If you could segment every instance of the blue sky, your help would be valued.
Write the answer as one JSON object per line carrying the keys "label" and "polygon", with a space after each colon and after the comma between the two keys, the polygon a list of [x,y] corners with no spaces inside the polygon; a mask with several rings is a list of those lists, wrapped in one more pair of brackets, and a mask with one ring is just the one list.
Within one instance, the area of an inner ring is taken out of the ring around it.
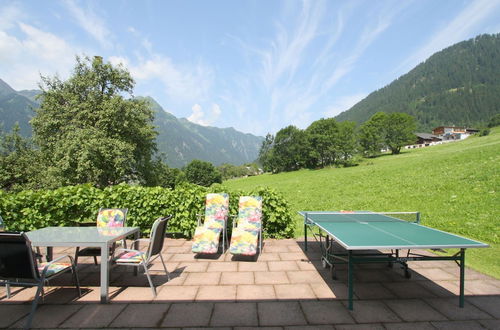
{"label": "blue sky", "polygon": [[463,1],[459,0],[364,1],[263,1],[184,0],[174,1],[10,1],[0,0],[0,77],[17,90],[36,88],[41,75],[68,77],[75,62],[75,55],[99,55],[115,64],[122,63],[127,67],[136,81],[135,95],[150,96],[157,100],[166,111],[200,124],[221,127],[233,127],[243,132],[261,135],[292,125],[304,128],[317,119],[331,117],[349,108],[372,92],[383,87],[441,49],[479,34],[500,32],[500,0]]}

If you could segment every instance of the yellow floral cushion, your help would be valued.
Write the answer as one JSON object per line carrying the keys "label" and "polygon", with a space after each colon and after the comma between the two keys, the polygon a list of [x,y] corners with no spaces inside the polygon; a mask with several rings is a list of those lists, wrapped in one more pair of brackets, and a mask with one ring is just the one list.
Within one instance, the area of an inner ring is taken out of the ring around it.
{"label": "yellow floral cushion", "polygon": [[257,252],[258,234],[258,230],[246,230],[239,228],[235,228],[232,233],[231,240],[230,248],[229,250],[231,254],[246,255],[255,255]]}
{"label": "yellow floral cushion", "polygon": [[[71,263],[59,262],[50,265],[46,273],[46,277],[51,276],[64,270],[71,267]],[[38,264],[38,268],[40,275],[41,275],[48,262],[43,262]]]}

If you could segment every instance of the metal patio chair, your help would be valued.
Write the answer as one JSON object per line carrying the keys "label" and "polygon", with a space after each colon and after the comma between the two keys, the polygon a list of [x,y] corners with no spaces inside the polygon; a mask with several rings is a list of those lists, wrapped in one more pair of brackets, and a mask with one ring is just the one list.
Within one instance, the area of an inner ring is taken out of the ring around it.
{"label": "metal patio chair", "polygon": [[[123,227],[125,226],[128,209],[100,208],[98,213],[96,225],[98,227]],[[78,264],[78,257],[83,256],[92,256],[94,260],[94,264],[97,265],[97,257],[101,255],[100,248],[96,247],[88,247],[80,250],[78,246],[76,249],[74,260],[75,258],[75,264]],[[110,248],[109,255],[113,256],[115,249],[116,245],[115,244]],[[126,248],[126,243],[124,238],[123,243]]]}
{"label": "metal patio chair", "polygon": [[162,263],[164,269],[167,276],[167,280],[171,280],[169,274],[161,254],[163,247],[168,221],[173,217],[171,216],[157,218],[152,226],[150,237],[150,239],[138,239],[131,243],[133,247],[135,243],[140,244],[140,242],[148,242],[149,244],[146,252],[143,252],[138,249],[137,250],[133,249],[120,248],[116,250],[117,255],[113,260],[116,265],[131,266],[138,268],[142,267],[146,275],[154,296],[156,298],[156,289],[151,279],[148,268],[155,259],[159,257]]}
{"label": "metal patio chair", "polygon": [[[43,256],[39,247],[36,247],[36,253],[33,255],[37,258],[38,262],[42,262],[42,260]],[[5,223],[2,217],[0,215],[0,232],[6,231],[5,230]]]}
{"label": "metal patio chair", "polygon": [[[23,232],[0,232],[0,283],[5,283],[7,290],[7,299],[11,296],[10,285],[23,286],[37,286],[37,290],[32,305],[31,310],[24,328],[29,329],[31,325],[40,297],[44,295],[44,285],[50,280],[68,271],[73,272],[73,277],[79,298],[81,295],[78,276],[76,270],[75,264],[72,257],[68,255],[61,256],[50,262],[38,263],[29,240]],[[68,258],[70,262],[61,262],[64,258]]]}

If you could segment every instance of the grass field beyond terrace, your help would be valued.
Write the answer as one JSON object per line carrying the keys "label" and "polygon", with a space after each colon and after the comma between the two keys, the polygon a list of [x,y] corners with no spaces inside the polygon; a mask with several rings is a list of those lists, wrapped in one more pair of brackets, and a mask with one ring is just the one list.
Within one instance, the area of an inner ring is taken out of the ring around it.
{"label": "grass field beyond terrace", "polygon": [[386,155],[373,159],[366,159],[359,166],[347,168],[330,168],[318,170],[308,170],[270,175],[269,174],[224,182],[227,187],[233,189],[247,189],[258,186],[267,186],[275,188],[282,192],[289,203],[297,224],[296,237],[303,236],[302,218],[296,214],[300,210],[368,210],[381,212],[386,211],[421,211],[422,224],[482,241],[490,244],[490,248],[482,249],[467,249],[466,265],[500,279],[500,244],[499,240],[500,226],[500,201],[499,197],[500,179],[500,128],[496,127],[487,137],[472,137],[463,141],[419,149],[405,150],[399,155]]}

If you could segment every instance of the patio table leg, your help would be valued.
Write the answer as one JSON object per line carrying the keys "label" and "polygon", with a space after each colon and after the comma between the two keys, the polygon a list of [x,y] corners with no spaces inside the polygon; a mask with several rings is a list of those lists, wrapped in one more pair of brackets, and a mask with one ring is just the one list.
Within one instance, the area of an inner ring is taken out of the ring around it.
{"label": "patio table leg", "polygon": [[48,262],[52,261],[53,257],[53,247],[49,246],[47,246],[46,249],[46,261]]}
{"label": "patio table leg", "polygon": [[104,243],[101,247],[101,258],[100,281],[100,287],[101,285],[100,294],[100,302],[102,303],[106,303],[108,302],[109,272],[109,260],[108,256],[109,252],[109,245]]}
{"label": "patio table leg", "polygon": [[[134,241],[135,241],[133,249],[138,250],[139,248],[139,242],[137,240],[140,238],[139,231],[138,231],[134,233]],[[137,276],[138,274],[138,268],[140,267],[133,267],[134,276]]]}

